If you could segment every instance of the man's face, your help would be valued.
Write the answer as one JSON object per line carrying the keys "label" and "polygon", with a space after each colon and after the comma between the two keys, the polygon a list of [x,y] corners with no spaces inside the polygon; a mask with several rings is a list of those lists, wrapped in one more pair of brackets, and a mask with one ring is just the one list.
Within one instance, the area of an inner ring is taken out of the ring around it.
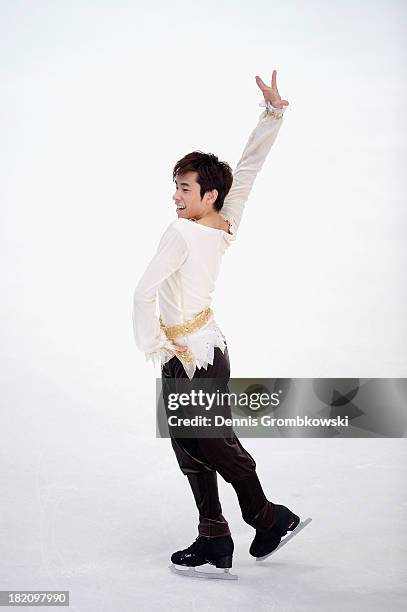
{"label": "man's face", "polygon": [[176,191],[172,196],[177,206],[177,213],[178,217],[187,218],[194,218],[199,219],[205,214],[213,209],[213,203],[218,191],[214,190],[207,192],[201,200],[200,193],[200,186],[196,179],[198,175],[194,170],[180,175],[176,175],[175,181]]}

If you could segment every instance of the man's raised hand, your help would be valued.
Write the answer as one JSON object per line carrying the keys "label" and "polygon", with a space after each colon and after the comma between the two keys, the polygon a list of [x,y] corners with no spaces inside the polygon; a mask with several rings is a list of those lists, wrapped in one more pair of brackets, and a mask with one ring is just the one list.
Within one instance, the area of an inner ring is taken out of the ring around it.
{"label": "man's raised hand", "polygon": [[288,105],[290,103],[286,100],[282,100],[278,91],[277,86],[276,79],[277,71],[273,70],[271,83],[271,87],[266,85],[260,77],[258,76],[255,77],[257,84],[262,91],[266,103],[269,101],[274,108],[282,108]]}

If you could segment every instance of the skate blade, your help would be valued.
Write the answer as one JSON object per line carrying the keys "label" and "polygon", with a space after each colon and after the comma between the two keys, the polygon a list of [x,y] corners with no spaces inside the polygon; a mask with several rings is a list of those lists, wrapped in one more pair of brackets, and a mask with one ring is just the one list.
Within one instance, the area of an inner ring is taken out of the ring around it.
{"label": "skate blade", "polygon": [[[208,572],[196,570],[195,567],[191,567],[181,566],[178,567],[173,564],[168,567],[172,572],[182,576],[186,576],[194,578],[212,579],[233,580],[237,580],[238,576],[230,573],[228,568],[223,569],[222,572]],[[180,568],[183,567],[183,569]]]}
{"label": "skate blade", "polygon": [[313,520],[309,516],[308,518],[298,524],[298,525],[290,534],[286,536],[282,539],[277,547],[270,553],[262,557],[256,557],[256,561],[260,562],[265,560],[275,553],[290,540],[309,524]]}

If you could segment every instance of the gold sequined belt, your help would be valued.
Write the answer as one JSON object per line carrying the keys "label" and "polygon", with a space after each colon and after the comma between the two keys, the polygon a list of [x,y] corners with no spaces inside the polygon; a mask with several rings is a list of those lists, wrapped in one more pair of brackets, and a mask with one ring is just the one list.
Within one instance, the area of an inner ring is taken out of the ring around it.
{"label": "gold sequined belt", "polygon": [[[188,320],[183,323],[171,326],[167,326],[163,322],[160,315],[160,325],[168,339],[172,341],[180,337],[189,335],[194,333],[204,326],[209,320],[213,313],[210,307],[208,307],[189,320]],[[191,352],[188,348],[187,351],[176,351],[177,357],[189,363],[193,360],[193,356]]]}

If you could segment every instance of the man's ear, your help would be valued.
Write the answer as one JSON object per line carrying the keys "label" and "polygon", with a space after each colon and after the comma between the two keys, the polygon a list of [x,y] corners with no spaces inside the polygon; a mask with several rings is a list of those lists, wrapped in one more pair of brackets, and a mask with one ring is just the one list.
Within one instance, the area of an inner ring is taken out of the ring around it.
{"label": "man's ear", "polygon": [[208,192],[210,197],[210,201],[212,205],[214,205],[218,195],[218,191],[215,189],[214,189],[209,192]]}

